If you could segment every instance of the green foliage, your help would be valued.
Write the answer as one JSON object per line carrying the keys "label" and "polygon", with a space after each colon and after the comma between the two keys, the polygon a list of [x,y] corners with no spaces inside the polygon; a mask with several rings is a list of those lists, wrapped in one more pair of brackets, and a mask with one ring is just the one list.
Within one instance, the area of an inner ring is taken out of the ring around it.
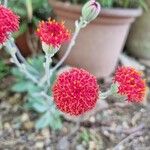
{"label": "green foliage", "polygon": [[53,130],[57,130],[61,128],[62,127],[61,118],[60,119],[59,114],[55,113],[53,117],[52,116],[51,112],[50,111],[46,111],[40,118],[36,123],[36,128],[39,129],[46,128],[44,127],[50,126]]}
{"label": "green foliage", "polygon": [[51,7],[49,5],[47,0],[9,0],[8,3],[8,7],[10,7],[14,12],[20,16],[21,24],[20,23],[20,28],[19,32],[18,32],[13,36],[17,37],[23,33],[26,32],[29,26],[36,27],[37,23],[41,20],[45,20],[51,16]]}
{"label": "green foliage", "polygon": [[104,7],[109,8],[113,6],[113,0],[98,0],[98,3],[99,1],[103,8]]}
{"label": "green foliage", "polygon": [[85,142],[88,143],[89,143],[90,139],[90,133],[85,129],[81,132],[80,136],[80,140]]}
{"label": "green foliage", "polygon": [[20,93],[24,92],[28,92],[30,94],[37,92],[40,92],[40,90],[36,85],[29,81],[24,79],[20,80],[18,80],[17,83],[15,83],[12,87],[12,91],[16,92],[20,92]]}
{"label": "green foliage", "polygon": [[[48,94],[49,94],[48,98],[43,96],[41,93],[42,92],[44,87],[40,87],[35,84],[26,78],[23,73],[20,72],[18,68],[13,68],[11,71],[13,75],[16,79],[16,82],[12,85],[11,90],[14,92],[25,93],[27,98],[27,101],[25,105],[24,104],[25,109],[33,110],[34,111],[38,113],[40,117],[36,122],[35,126],[37,129],[41,129],[48,126],[52,128],[54,130],[60,129],[62,127],[62,123],[59,111],[56,109],[54,104],[53,103],[53,99],[51,96],[50,90],[49,88]],[[44,69],[43,64],[44,60],[45,60],[43,55],[39,55],[39,56],[33,58],[29,58],[28,61],[29,64],[33,66],[32,67],[36,69],[40,72],[40,76],[42,77],[44,73]],[[52,85],[56,77],[56,73],[53,73],[53,75],[50,81]]]}
{"label": "green foliage", "polygon": [[[136,8],[141,7],[145,9],[147,9],[147,7],[145,1],[146,0],[97,0],[101,5],[102,7],[107,8],[117,7],[128,8]],[[67,0],[74,4],[83,4],[87,2],[89,0]],[[65,0],[61,0],[63,1]]]}
{"label": "green foliage", "polygon": [[9,74],[9,67],[3,62],[5,61],[0,60],[0,80],[8,74]]}

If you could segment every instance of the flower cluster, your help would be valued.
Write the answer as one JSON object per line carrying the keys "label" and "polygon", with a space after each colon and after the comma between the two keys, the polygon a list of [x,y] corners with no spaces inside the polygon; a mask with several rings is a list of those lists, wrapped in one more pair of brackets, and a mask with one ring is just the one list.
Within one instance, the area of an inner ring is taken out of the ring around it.
{"label": "flower cluster", "polygon": [[116,72],[115,74],[114,81],[115,83],[116,81],[119,85],[118,89],[118,93],[120,93],[122,95],[127,96],[128,100],[128,101],[133,102],[140,102],[144,99],[146,88],[145,80],[142,79],[142,77],[141,73],[137,71],[133,68],[129,67],[119,67]]}
{"label": "flower cluster", "polygon": [[[52,93],[54,98],[54,102],[59,110],[63,112],[74,116],[78,116],[83,114],[88,111],[89,111],[95,107],[96,103],[99,98],[99,86],[97,83],[96,77],[92,75],[88,72],[83,69],[72,68],[68,71],[64,72],[58,76],[52,88]],[[114,93],[116,94],[117,92],[122,95],[127,97],[129,102],[141,102],[144,98],[146,90],[146,84],[142,77],[141,73],[130,67],[119,67],[116,72],[114,78],[113,82],[118,86],[117,88],[111,87],[113,88],[105,93],[109,95]],[[39,23],[38,28],[36,33],[39,37],[42,42],[42,46],[46,49],[50,47],[52,52],[56,52],[60,47],[63,43],[70,39],[71,34],[65,26],[63,22],[60,23],[50,19],[47,21],[43,21]],[[3,44],[8,38],[9,34],[18,30],[19,26],[19,17],[15,14],[9,9],[4,7],[5,6],[0,5],[0,44]],[[45,74],[42,80],[42,88],[39,86],[38,81],[39,78],[34,78],[33,74],[27,71],[31,69],[25,69],[24,73],[27,77],[33,81],[34,87],[36,82],[40,89],[40,91],[46,84],[47,89],[42,91],[49,99],[49,95],[47,95],[47,91],[50,86],[49,81],[47,84],[45,80],[50,81],[50,63],[49,63],[53,53],[46,53],[46,61],[42,63],[45,68]],[[95,0],[91,0],[82,8],[82,17],[80,18],[81,24],[84,19],[83,26],[86,22],[88,23],[97,17],[100,11],[100,5]],[[72,39],[72,43],[69,45],[73,45],[76,37],[79,30],[74,30],[76,31]],[[18,66],[19,61],[16,62],[17,58],[15,54],[10,53],[14,61]],[[9,46],[7,48],[7,41],[6,48],[12,50]],[[104,95],[101,99],[104,97],[106,98],[104,93]],[[80,29],[81,27],[76,25]],[[47,112],[47,106],[46,109]]]}
{"label": "flower cluster", "polygon": [[49,20],[44,22],[45,21],[40,22],[38,26],[37,33],[37,34],[40,38],[42,42],[44,42],[48,45],[50,45],[55,48],[60,46],[61,44],[70,39],[70,35],[71,35],[67,28],[64,26],[64,22],[59,23],[54,20],[51,21],[50,18]]}
{"label": "flower cluster", "polygon": [[18,30],[19,26],[19,17],[10,10],[11,9],[6,8],[2,5],[0,5],[0,44],[3,44],[6,40],[8,38],[8,34],[14,32]]}
{"label": "flower cluster", "polygon": [[99,87],[98,85],[95,77],[86,71],[82,69],[80,69],[74,68],[70,70],[61,74],[57,79],[53,87],[53,92],[54,100],[57,106],[57,108],[63,112],[68,113],[71,115],[73,115],[77,116],[82,114],[88,111],[94,107],[97,101],[99,93]]}

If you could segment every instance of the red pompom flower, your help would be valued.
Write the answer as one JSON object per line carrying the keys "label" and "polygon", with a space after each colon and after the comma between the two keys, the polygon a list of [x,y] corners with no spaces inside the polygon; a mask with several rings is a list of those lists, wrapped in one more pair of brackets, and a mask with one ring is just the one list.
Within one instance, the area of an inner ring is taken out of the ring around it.
{"label": "red pompom flower", "polygon": [[127,96],[128,100],[128,101],[133,102],[137,102],[137,103],[142,101],[144,98],[146,90],[146,85],[145,80],[142,79],[142,77],[141,73],[137,71],[133,68],[129,67],[119,67],[116,72],[115,74],[114,81],[115,83],[116,81],[119,85],[118,90],[118,94],[119,92],[122,96],[123,95]]}
{"label": "red pompom flower", "polygon": [[44,42],[48,45],[55,47],[53,48],[58,47],[63,43],[68,40],[69,40],[70,36],[70,33],[66,27],[65,28],[63,21],[62,23],[56,22],[54,19],[53,21],[49,20],[44,22],[45,21],[40,22],[37,30],[37,34],[40,38],[42,42]]}
{"label": "red pompom flower", "polygon": [[3,44],[6,40],[8,38],[8,34],[14,32],[18,30],[19,26],[19,17],[14,13],[13,12],[13,11],[7,8],[2,5],[0,5],[0,44]]}
{"label": "red pompom flower", "polygon": [[80,115],[92,109],[95,105],[97,101],[99,94],[99,87],[97,83],[96,78],[88,72],[82,69],[72,68],[74,69],[72,69],[61,74],[57,79],[54,85],[52,90],[53,92],[54,100],[58,109],[65,113],[76,116]]}

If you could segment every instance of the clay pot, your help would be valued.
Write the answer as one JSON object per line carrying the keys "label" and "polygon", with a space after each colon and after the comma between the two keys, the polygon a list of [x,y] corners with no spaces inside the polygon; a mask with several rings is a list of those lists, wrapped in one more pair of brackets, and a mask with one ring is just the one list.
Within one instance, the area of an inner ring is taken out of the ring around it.
{"label": "clay pot", "polygon": [[35,37],[34,29],[30,27],[29,30],[30,31],[27,31],[19,36],[16,40],[16,44],[21,52],[22,55],[26,57],[31,55],[35,55],[38,51],[40,46],[40,44],[36,36]]}
{"label": "clay pot", "polygon": [[150,16],[150,0],[148,0],[146,1],[148,8],[149,6],[149,10],[144,12],[142,16],[139,18],[137,20],[133,25],[127,41],[127,49],[130,53],[139,58],[150,59],[150,18],[149,20]]}
{"label": "clay pot", "polygon": [[[94,74],[98,78],[102,77],[106,77],[110,75],[114,70],[117,64],[118,58],[124,46],[129,30],[130,26],[134,21],[136,17],[140,16],[142,12],[141,9],[102,9],[100,15],[96,20],[92,22],[85,28],[81,31],[76,42],[76,44],[73,48],[65,63],[76,67],[83,68]],[[52,0],[49,0],[49,2],[52,6],[54,8],[54,12],[56,13],[58,20],[65,20],[66,26],[73,31],[74,31],[74,22],[79,18],[81,14],[81,10],[82,6],[76,5],[70,5],[70,4]],[[63,45],[61,49],[59,55],[59,59],[63,56],[65,51],[67,47],[67,43],[66,45]]]}
{"label": "clay pot", "polygon": [[27,42],[27,32],[24,33],[17,38],[16,40],[16,44],[21,52],[23,56],[27,56],[31,55],[31,51]]}

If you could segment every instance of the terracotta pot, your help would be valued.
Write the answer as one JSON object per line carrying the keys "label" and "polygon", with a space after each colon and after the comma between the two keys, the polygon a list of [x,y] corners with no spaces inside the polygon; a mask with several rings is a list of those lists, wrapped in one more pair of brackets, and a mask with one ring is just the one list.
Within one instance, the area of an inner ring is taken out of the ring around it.
{"label": "terracotta pot", "polygon": [[147,6],[149,7],[149,10],[144,12],[142,16],[139,18],[137,20],[133,25],[127,41],[127,49],[130,53],[139,58],[150,59],[150,18],[149,20],[150,16],[150,0],[145,1],[147,2]]}
{"label": "terracotta pot", "polygon": [[28,45],[27,40],[27,33],[26,32],[24,33],[17,38],[16,40],[16,44],[21,52],[23,56],[27,56],[31,55],[31,51]]}
{"label": "terracotta pot", "polygon": [[35,55],[37,53],[40,48],[39,49],[40,45],[40,44],[36,36],[35,37],[34,29],[30,27],[29,30],[30,31],[27,31],[21,35],[16,39],[16,44],[21,52],[23,56],[28,57],[26,56]]}
{"label": "terracotta pot", "polygon": [[[116,66],[120,53],[124,46],[128,33],[130,26],[134,21],[137,16],[141,15],[142,12],[141,9],[102,9],[100,16],[94,21],[92,22],[85,28],[81,31],[76,42],[76,44],[70,54],[65,63],[76,67],[80,67],[85,69],[94,74],[98,78],[102,77],[106,77],[110,75],[114,70]],[[77,20],[81,14],[81,10],[82,6],[74,5],[70,5],[66,3],[61,2],[52,0],[49,0],[49,2],[52,6],[54,9],[58,18],[58,20],[65,20],[66,26],[73,31],[74,29],[74,24],[75,20]],[[59,54],[60,59],[61,58],[66,50],[67,44],[63,46]]]}

